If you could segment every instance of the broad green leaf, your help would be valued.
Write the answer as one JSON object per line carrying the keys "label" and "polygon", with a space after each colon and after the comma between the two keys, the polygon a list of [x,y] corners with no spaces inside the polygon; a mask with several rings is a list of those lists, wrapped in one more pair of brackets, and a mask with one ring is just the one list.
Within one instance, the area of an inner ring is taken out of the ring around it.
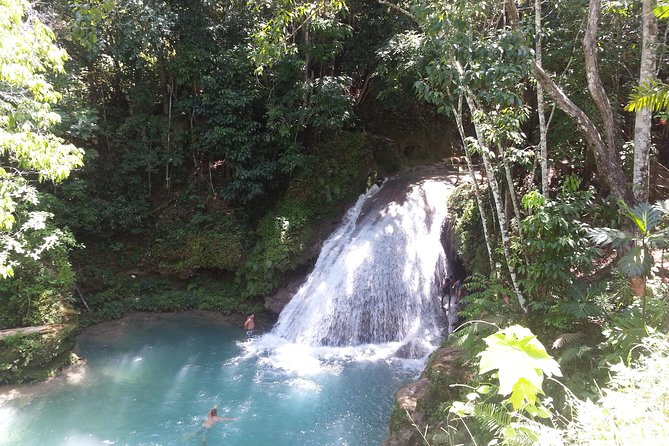
{"label": "broad green leaf", "polygon": [[512,394],[514,407],[522,398],[534,402],[536,398],[536,393],[541,391],[544,374],[551,376],[561,376],[559,366],[555,360],[549,356],[544,347],[536,338],[530,330],[518,325],[513,325],[483,339],[487,345],[485,350],[479,354],[480,360],[480,375],[494,370],[498,370],[499,392],[502,396]]}
{"label": "broad green leaf", "polygon": [[611,228],[594,228],[587,230],[587,236],[594,245],[601,246],[610,246],[615,249],[628,244],[632,239],[630,235],[623,231]]}
{"label": "broad green leaf", "polygon": [[543,376],[539,371],[539,387],[525,378],[521,378],[517,380],[512,389],[512,392],[509,398],[510,401],[514,410],[520,410],[525,402],[526,401],[531,404],[535,404],[537,393],[542,393],[541,387]]}
{"label": "broad green leaf", "polygon": [[626,277],[646,276],[650,272],[653,260],[649,252],[642,247],[638,246],[625,253],[620,259],[617,264],[618,267]]}

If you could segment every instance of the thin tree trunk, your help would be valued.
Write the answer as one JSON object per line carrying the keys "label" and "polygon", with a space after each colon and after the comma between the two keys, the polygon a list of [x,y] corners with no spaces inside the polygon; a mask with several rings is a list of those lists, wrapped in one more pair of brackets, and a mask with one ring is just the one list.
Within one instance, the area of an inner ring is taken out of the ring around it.
{"label": "thin tree trunk", "polygon": [[499,153],[502,158],[503,163],[507,182],[509,191],[510,199],[513,209],[515,217],[517,221],[518,227],[520,227],[521,216],[514,183],[513,182],[513,178],[509,164],[504,151],[499,143],[498,146]]}
{"label": "thin tree trunk", "polygon": [[[543,88],[539,82],[536,86],[537,94],[537,111],[539,122],[540,141],[539,146],[539,157],[541,169],[542,193],[547,199],[549,196],[549,179],[547,144],[547,127],[545,117]],[[535,30],[536,36],[535,55],[535,59],[537,66],[542,67],[542,30],[541,7],[541,0],[535,0]]]}
{"label": "thin tree trunk", "polygon": [[[169,96],[168,103],[168,122],[167,131],[166,152],[170,155],[171,146],[172,116],[172,109],[173,87],[173,81],[170,77],[170,81],[167,85],[168,95]],[[165,186],[168,191],[170,188],[170,179],[169,168],[171,160],[169,157],[166,161],[165,170]]]}
{"label": "thin tree trunk", "polygon": [[[487,178],[496,208],[498,222],[502,239],[502,244],[505,260],[515,293],[519,303],[523,311],[527,312],[526,301],[519,287],[515,270],[511,262],[510,247],[510,239],[500,190],[495,175],[495,173],[489,158],[488,149],[484,144],[485,138],[479,124],[475,122],[475,129],[479,142],[481,145],[480,150],[484,164]],[[479,110],[471,92],[467,90],[466,95],[467,103],[473,115]]]}
{"label": "thin tree trunk", "polygon": [[[636,112],[635,120],[634,145],[633,190],[635,202],[640,203],[648,201],[649,191],[649,168],[651,141],[651,131],[652,113],[650,109],[642,108]],[[657,62],[657,42],[658,24],[652,9],[656,6],[656,0],[643,0],[642,17],[642,45],[639,82],[640,85],[653,81],[656,77],[655,73]]]}
{"label": "thin tree trunk", "polygon": [[474,192],[483,228],[483,233],[487,249],[489,260],[490,270],[491,272],[495,271],[493,256],[493,252],[490,241],[487,218],[476,175],[470,156],[462,119],[462,95],[460,95],[458,102],[458,109],[454,112],[457,127],[462,141],[467,165],[469,173],[473,180]]}

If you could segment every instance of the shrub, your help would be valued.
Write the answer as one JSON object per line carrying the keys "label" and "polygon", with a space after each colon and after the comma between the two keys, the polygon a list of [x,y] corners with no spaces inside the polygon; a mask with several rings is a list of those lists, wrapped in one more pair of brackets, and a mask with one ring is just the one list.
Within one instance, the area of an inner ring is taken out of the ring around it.
{"label": "shrub", "polygon": [[665,334],[655,334],[644,339],[637,347],[643,353],[638,361],[630,365],[621,362],[611,366],[612,378],[609,384],[601,391],[601,398],[597,401],[574,401],[576,416],[565,430],[566,444],[575,445],[608,444],[664,444],[669,436],[669,381],[665,378],[669,372],[669,337]]}

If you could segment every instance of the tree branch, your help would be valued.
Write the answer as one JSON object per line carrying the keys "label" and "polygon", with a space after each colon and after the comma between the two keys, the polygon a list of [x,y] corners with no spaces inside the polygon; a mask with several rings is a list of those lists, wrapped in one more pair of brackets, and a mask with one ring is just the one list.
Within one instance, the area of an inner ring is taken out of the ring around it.
{"label": "tree branch", "polygon": [[600,113],[603,123],[605,138],[609,149],[617,153],[620,147],[617,128],[615,113],[604,88],[599,71],[597,55],[597,37],[599,21],[601,13],[601,0],[590,0],[586,29],[583,41],[585,60],[585,68],[588,87],[591,95]]}
{"label": "tree branch", "polygon": [[593,152],[598,171],[616,198],[631,202],[632,197],[631,190],[627,187],[628,181],[617,159],[617,151],[609,149],[599,131],[587,115],[570,99],[541,67],[534,63],[533,70],[536,80],[557,104],[559,108],[574,120],[580,128]]}

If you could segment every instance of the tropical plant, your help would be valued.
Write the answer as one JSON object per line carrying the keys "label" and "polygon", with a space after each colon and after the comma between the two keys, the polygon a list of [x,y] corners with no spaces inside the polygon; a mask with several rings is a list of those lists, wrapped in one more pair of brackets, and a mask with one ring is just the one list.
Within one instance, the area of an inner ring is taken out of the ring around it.
{"label": "tropical plant", "polygon": [[623,252],[616,264],[626,277],[632,279],[639,278],[638,283],[632,282],[635,294],[642,299],[642,312],[645,312],[646,281],[654,264],[653,250],[669,248],[669,227],[666,227],[666,217],[669,213],[669,199],[652,204],[643,203],[631,208],[624,202],[620,202],[621,213],[634,225],[636,232],[621,229],[607,228],[593,228],[588,230],[588,236],[595,245],[610,247],[614,249],[621,249]]}
{"label": "tropical plant", "polygon": [[464,424],[469,417],[477,421],[481,431],[482,439],[490,439],[489,445],[500,441],[504,444],[550,444],[556,431],[548,426],[543,424],[538,420],[547,420],[554,416],[551,407],[551,398],[542,397],[544,377],[561,376],[560,366],[546,351],[544,347],[530,330],[517,324],[500,330],[484,339],[486,347],[479,355],[479,376],[482,377],[491,372],[494,379],[477,383],[467,395],[465,401],[453,402],[450,412],[458,416]]}
{"label": "tropical plant", "polygon": [[517,255],[525,258],[527,262],[522,262],[518,268],[523,277],[523,285],[529,294],[533,296],[535,301],[544,302],[557,297],[574,284],[577,274],[588,269],[596,255],[596,250],[589,245],[585,232],[580,221],[585,213],[593,205],[593,190],[579,191],[581,180],[575,177],[566,177],[559,194],[553,201],[533,190],[523,196],[522,203],[527,215],[522,221],[520,227],[520,235],[515,241]]}

